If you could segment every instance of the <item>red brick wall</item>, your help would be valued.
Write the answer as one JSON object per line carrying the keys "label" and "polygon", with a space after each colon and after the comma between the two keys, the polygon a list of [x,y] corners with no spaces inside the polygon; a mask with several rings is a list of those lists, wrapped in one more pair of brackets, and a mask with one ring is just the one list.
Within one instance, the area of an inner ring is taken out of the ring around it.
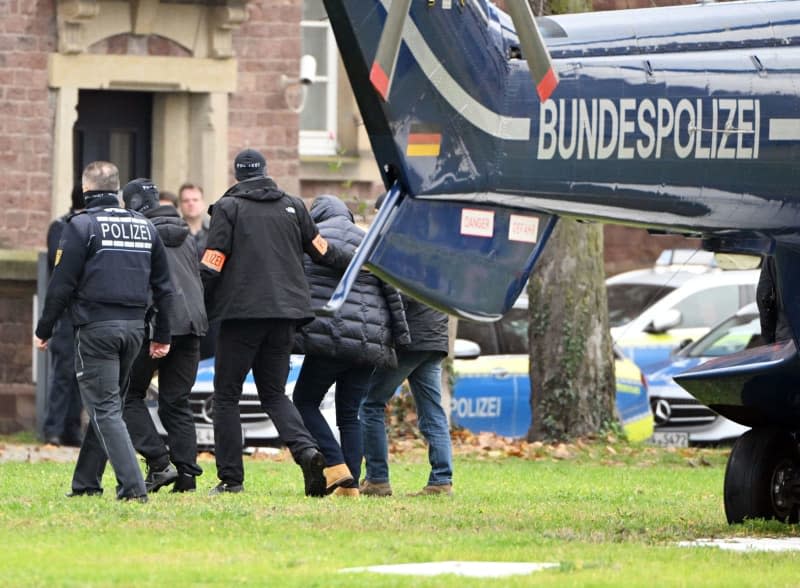
{"label": "red brick wall", "polygon": [[33,284],[0,280],[0,434],[25,429],[33,429],[35,422],[35,399],[31,368],[32,348],[32,327],[31,316]]}
{"label": "red brick wall", "polygon": [[683,248],[695,250],[700,247],[700,241],[673,235],[651,235],[645,229],[641,229],[612,225],[605,225],[604,230],[604,258],[606,274],[610,276],[626,271],[651,266],[663,249],[678,248]]}
{"label": "red brick wall", "polygon": [[[297,195],[299,191],[299,167],[298,144],[299,117],[288,108],[280,82],[281,74],[292,75],[298,71],[301,52],[301,38],[300,21],[302,14],[302,2],[290,0],[265,0],[248,4],[249,19],[234,35],[234,48],[239,61],[238,92],[230,97],[229,138],[229,161],[232,162],[237,152],[245,148],[259,149],[267,160],[268,172],[285,191]],[[233,182],[232,172],[228,179]]]}
{"label": "red brick wall", "polygon": [[[47,85],[47,54],[56,50],[55,3],[51,0],[0,0],[0,248],[33,248],[43,246],[50,217],[50,205],[54,108]],[[0,280],[0,433],[33,427],[35,415],[34,391],[31,368],[32,342],[31,312],[33,283]]]}
{"label": "red brick wall", "polygon": [[0,248],[29,248],[42,245],[50,217],[50,201],[52,160],[53,106],[47,87],[47,54],[55,49],[55,27],[54,2],[50,0],[0,0],[0,179]]}

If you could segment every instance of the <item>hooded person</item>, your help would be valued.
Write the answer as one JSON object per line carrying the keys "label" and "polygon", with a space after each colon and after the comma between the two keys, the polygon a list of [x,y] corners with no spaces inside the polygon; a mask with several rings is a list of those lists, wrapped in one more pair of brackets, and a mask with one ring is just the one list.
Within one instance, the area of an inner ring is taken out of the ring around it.
{"label": "hooded person", "polygon": [[131,367],[142,347],[147,310],[154,306],[158,309],[148,350],[153,357],[164,357],[170,352],[171,328],[169,321],[174,293],[165,246],[152,224],[140,213],[120,208],[118,167],[109,161],[93,161],[84,168],[81,179],[86,209],[72,217],[64,228],[40,318],[33,341],[39,349],[46,349],[56,321],[68,306],[75,326],[75,369],[82,400],[91,424],[82,442],[71,483],[71,497],[101,494],[106,461],[111,461],[117,481],[117,497],[122,500],[147,501],[147,489],[127,427],[123,420],[123,398],[129,383]]}
{"label": "hooded person", "polygon": [[[166,247],[170,276],[175,292],[170,318],[172,348],[168,356],[158,359],[149,356],[146,340],[133,366],[123,414],[135,449],[146,458],[148,472],[144,482],[148,492],[155,492],[166,485],[174,482],[173,492],[193,491],[196,487],[195,478],[203,472],[197,463],[196,433],[189,401],[190,392],[195,380],[200,352],[200,340],[208,328],[195,240],[190,237],[189,227],[173,205],[160,203],[158,190],[151,179],[139,178],[128,183],[123,190],[123,198],[126,208],[140,212],[149,219]],[[167,433],[167,445],[159,436],[144,402],[151,379],[158,370],[159,417]]]}
{"label": "hooded person", "polygon": [[328,244],[320,234],[302,200],[283,191],[266,174],[267,165],[262,153],[246,148],[235,157],[233,169],[237,182],[213,206],[207,246],[200,263],[210,320],[221,320],[216,348],[214,387],[215,392],[214,421],[215,455],[220,482],[210,493],[242,492],[244,479],[243,448],[239,406],[245,376],[252,368],[261,406],[270,417],[303,473],[306,496],[325,496],[324,458],[295,407],[284,392],[296,328],[315,318],[303,267],[303,254],[308,254],[315,262],[344,270],[352,255]]}
{"label": "hooded person", "polygon": [[[306,355],[294,389],[293,399],[306,425],[319,444],[326,460],[326,490],[341,496],[359,496],[358,483],[363,452],[362,434],[359,419],[359,407],[367,392],[371,374],[376,367],[391,368],[398,367],[394,346],[411,341],[401,298],[397,290],[369,272],[361,271],[341,309],[333,316],[317,316],[314,321],[299,330],[295,350]],[[354,224],[352,214],[344,202],[334,195],[322,195],[315,199],[311,207],[311,215],[328,244],[355,251],[366,233]],[[305,270],[315,307],[321,307],[330,299],[342,276],[341,271],[313,263],[309,257],[305,259]],[[340,434],[338,443],[320,410],[320,405],[331,384],[335,384],[336,424]]]}

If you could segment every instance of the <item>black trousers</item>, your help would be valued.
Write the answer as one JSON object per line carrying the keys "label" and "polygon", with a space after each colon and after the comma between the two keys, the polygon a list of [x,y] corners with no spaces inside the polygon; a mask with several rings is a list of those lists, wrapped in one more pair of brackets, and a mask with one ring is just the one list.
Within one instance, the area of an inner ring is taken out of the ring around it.
{"label": "black trousers", "polygon": [[[203,472],[197,462],[196,435],[192,412],[189,402],[190,391],[195,381],[199,360],[200,336],[186,335],[172,337],[170,351],[163,359],[152,359],[149,354],[149,341],[145,340],[132,368],[129,388],[125,400],[123,416],[136,451],[146,458],[149,466],[156,469],[163,469],[171,460],[182,474],[197,476]],[[158,373],[159,401],[158,414],[168,434],[167,446],[159,435],[147,409],[145,399],[150,382],[156,370]]]}
{"label": "black trousers", "polygon": [[215,439],[215,455],[219,480],[231,484],[240,485],[244,480],[242,432],[239,404],[243,384],[248,371],[252,368],[261,406],[274,423],[282,441],[286,444],[296,461],[301,453],[307,448],[317,448],[317,444],[306,428],[297,410],[285,393],[285,389],[296,328],[295,321],[277,319],[222,320],[216,349],[214,387],[215,391],[213,416]]}
{"label": "black trousers", "polygon": [[51,377],[48,384],[46,415],[43,427],[45,440],[55,437],[59,437],[62,443],[79,445],[82,437],[81,426],[81,398],[75,373],[74,350],[74,328],[67,310],[55,325],[48,347],[51,359]]}
{"label": "black trousers", "polygon": [[77,493],[102,490],[101,482],[107,459],[111,462],[117,481],[117,498],[136,497],[146,495],[144,479],[127,429],[122,417],[122,395],[129,379],[131,367],[140,348],[144,335],[144,323],[140,320],[113,320],[86,324],[75,330],[75,370],[83,402],[89,416],[90,424],[82,443],[72,479],[72,490]]}

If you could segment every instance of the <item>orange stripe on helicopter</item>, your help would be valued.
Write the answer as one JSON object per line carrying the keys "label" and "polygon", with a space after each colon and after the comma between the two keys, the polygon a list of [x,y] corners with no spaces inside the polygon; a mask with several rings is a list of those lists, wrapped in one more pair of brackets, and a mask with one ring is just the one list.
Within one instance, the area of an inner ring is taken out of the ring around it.
{"label": "orange stripe on helicopter", "polygon": [[378,92],[384,101],[388,101],[389,83],[389,78],[378,62],[374,62],[370,72],[370,80],[374,87]]}
{"label": "orange stripe on helicopter", "polygon": [[440,154],[441,140],[441,133],[412,133],[408,134],[408,142],[406,155],[410,157],[436,157]]}
{"label": "orange stripe on helicopter", "polygon": [[543,102],[547,100],[553,92],[558,84],[558,80],[552,67],[551,67],[539,82],[536,87],[540,100]]}

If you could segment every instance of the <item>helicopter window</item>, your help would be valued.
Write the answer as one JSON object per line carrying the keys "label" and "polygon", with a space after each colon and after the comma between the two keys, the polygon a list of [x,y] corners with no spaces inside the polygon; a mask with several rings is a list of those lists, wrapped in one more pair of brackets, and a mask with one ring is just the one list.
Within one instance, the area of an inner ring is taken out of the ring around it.
{"label": "helicopter window", "polygon": [[536,21],[541,33],[544,38],[565,38],[568,36],[565,30],[560,25],[550,18],[546,17],[537,17]]}

